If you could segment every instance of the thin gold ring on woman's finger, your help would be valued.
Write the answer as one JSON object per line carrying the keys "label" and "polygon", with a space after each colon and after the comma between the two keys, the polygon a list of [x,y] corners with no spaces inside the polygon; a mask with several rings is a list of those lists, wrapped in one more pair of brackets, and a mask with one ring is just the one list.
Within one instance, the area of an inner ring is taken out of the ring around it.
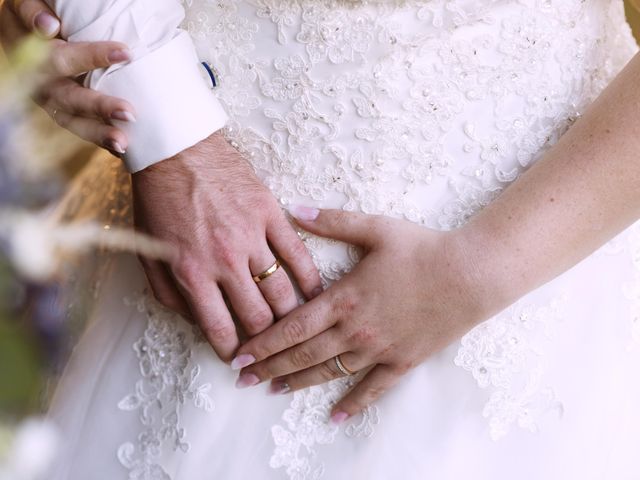
{"label": "thin gold ring on woman's finger", "polygon": [[280,262],[277,258],[274,263],[268,268],[262,272],[252,277],[255,282],[258,283],[265,279],[277,271],[277,269],[281,266]]}
{"label": "thin gold ring on woman's finger", "polygon": [[339,354],[334,357],[335,364],[338,369],[343,375],[348,376],[353,375],[358,372],[351,370],[345,366],[341,359],[340,354]]}

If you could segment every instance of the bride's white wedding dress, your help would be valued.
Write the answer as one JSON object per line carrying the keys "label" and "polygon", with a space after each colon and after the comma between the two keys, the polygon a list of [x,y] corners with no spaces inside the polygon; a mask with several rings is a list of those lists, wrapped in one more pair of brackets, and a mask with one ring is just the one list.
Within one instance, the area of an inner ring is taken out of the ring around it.
{"label": "bride's white wedding dress", "polygon": [[[363,413],[337,428],[328,423],[329,408],[353,380],[344,379],[284,396],[266,396],[266,385],[238,391],[234,386],[237,374],[218,360],[196,329],[159,307],[147,292],[143,273],[134,257],[117,256],[103,273],[89,324],[59,385],[50,413],[65,434],[53,479],[331,479],[640,479],[640,225],[634,225],[574,268],[515,303],[409,373],[401,383]],[[454,229],[487,204],[553,145],[637,51],[619,0],[407,0],[185,0],[186,27],[196,43],[201,58],[216,67],[218,94],[231,118],[227,134],[284,206],[295,203],[389,215],[438,229]],[[303,234],[326,284],[336,281],[358,261],[358,250],[340,243]],[[107,167],[94,167],[88,182],[105,183]]]}

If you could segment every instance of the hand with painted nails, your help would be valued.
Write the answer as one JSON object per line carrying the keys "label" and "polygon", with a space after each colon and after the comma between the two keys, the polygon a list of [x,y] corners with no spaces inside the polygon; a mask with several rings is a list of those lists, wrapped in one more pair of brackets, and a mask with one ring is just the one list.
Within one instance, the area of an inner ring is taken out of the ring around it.
{"label": "hand with painted nails", "polygon": [[296,309],[264,332],[252,338],[239,349],[231,367],[242,368],[236,385],[241,388],[271,380],[270,393],[283,393],[326,382],[349,373],[360,372],[364,375],[351,391],[333,408],[331,419],[337,424],[363,409],[396,383],[404,374],[487,318],[495,306],[479,298],[474,287],[478,277],[466,252],[463,233],[434,231],[404,220],[335,210],[320,210],[304,207],[296,207],[290,210],[301,227],[316,235],[337,239],[363,248],[363,257],[352,270],[317,297]]}
{"label": "hand with painted nails", "polygon": [[133,106],[127,101],[102,94],[81,85],[83,74],[93,70],[129,61],[130,55],[126,45],[118,42],[67,42],[55,37],[59,34],[61,24],[43,0],[8,0],[3,3],[0,13],[0,40],[4,49],[9,52],[14,45],[31,33],[35,33],[49,41],[51,49],[50,54],[41,71],[40,87],[36,92],[34,99],[53,119],[59,125],[87,141],[106,148],[115,154],[123,154],[128,146],[128,139],[125,133],[112,124],[113,120],[135,122],[135,112]]}

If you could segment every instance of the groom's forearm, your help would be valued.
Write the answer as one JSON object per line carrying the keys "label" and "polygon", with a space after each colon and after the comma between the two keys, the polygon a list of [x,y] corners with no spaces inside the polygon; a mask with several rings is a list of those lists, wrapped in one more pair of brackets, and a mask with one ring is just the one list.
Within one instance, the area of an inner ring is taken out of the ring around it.
{"label": "groom's forearm", "polygon": [[184,15],[184,8],[175,0],[46,0],[62,21],[62,37],[72,41],[116,40],[127,44],[133,55],[133,62],[112,67],[105,71],[93,71],[87,77],[87,86],[112,96],[126,99],[135,107],[137,123],[119,122],[117,126],[129,135],[129,147],[124,159],[129,170],[133,172],[141,170],[152,164],[171,157],[205,139],[226,124],[227,116],[204,78],[194,46],[188,34],[179,28]]}
{"label": "groom's forearm", "polygon": [[461,231],[465,244],[486,287],[496,301],[504,306],[562,273],[583,259],[640,217],[640,78],[640,56],[636,55],[627,66],[561,139],[545,156],[511,185],[493,202],[471,220]]}

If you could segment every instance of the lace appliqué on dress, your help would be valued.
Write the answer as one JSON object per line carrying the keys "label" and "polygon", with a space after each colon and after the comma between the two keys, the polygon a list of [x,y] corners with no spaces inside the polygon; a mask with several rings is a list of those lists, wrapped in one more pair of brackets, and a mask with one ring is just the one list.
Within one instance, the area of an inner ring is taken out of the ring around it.
{"label": "lace appliqu\u00e9 on dress", "polygon": [[516,303],[501,314],[479,325],[464,336],[454,362],[472,374],[479,387],[493,389],[490,397],[483,410],[483,415],[489,419],[490,433],[491,437],[496,440],[507,434],[514,424],[533,432],[538,430],[537,420],[552,410],[562,415],[562,404],[556,399],[552,389],[542,384],[542,376],[545,370],[543,353],[545,344],[552,339],[554,327],[562,318],[562,297],[554,300],[548,306],[536,307],[528,304]]}
{"label": "lace appliqu\u00e9 on dress", "polygon": [[123,466],[130,470],[129,480],[171,480],[159,463],[164,448],[170,448],[184,452],[189,450],[185,429],[180,426],[180,409],[187,401],[191,401],[195,407],[209,412],[213,410],[213,402],[209,394],[211,383],[198,384],[200,367],[191,365],[191,347],[193,334],[188,326],[174,314],[164,309],[147,295],[142,294],[133,300],[124,301],[148,317],[147,327],[143,335],[133,346],[139,361],[140,370],[142,377],[135,385],[135,391],[124,398],[118,403],[118,407],[122,410],[139,412],[139,419],[144,428],[135,442],[126,442],[118,448],[118,459]]}
{"label": "lace appliqu\u00e9 on dress", "polygon": [[[316,446],[326,445],[334,442],[342,427],[332,425],[329,421],[329,415],[332,407],[358,380],[359,375],[335,380],[323,386],[315,386],[294,393],[290,406],[283,414],[282,419],[285,424],[272,426],[272,434],[276,447],[270,462],[271,468],[285,468],[289,480],[316,480],[322,477],[325,465],[317,458]],[[342,432],[349,437],[367,437],[374,433],[374,425],[378,423],[378,408],[370,405],[360,416],[360,422],[352,418]]]}

